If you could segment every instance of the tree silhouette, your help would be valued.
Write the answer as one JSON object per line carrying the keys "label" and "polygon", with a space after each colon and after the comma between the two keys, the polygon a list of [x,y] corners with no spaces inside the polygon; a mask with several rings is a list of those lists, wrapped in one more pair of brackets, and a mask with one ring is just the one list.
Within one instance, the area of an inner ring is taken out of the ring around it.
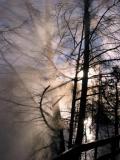
{"label": "tree silhouette", "polygon": [[[116,7],[116,12],[118,15],[119,1],[111,1],[107,3],[106,1],[102,1],[96,5],[94,1],[85,0],[84,2],[79,2],[77,1],[72,3],[72,5],[66,2],[64,4],[60,3],[58,6],[59,10],[57,18],[59,32],[60,38],[60,42],[58,47],[57,52],[66,57],[67,60],[71,65],[74,69],[75,73],[73,77],[73,88],[71,114],[70,124],[69,131],[69,138],[68,145],[70,149],[74,144],[80,144],[83,142],[84,128],[84,121],[86,117],[87,108],[88,100],[92,99],[92,98],[96,99],[96,95],[99,94],[100,96],[99,89],[100,85],[99,84],[91,86],[91,88],[96,88],[94,93],[89,95],[90,91],[90,81],[96,81],[99,77],[99,66],[101,69],[101,75],[105,75],[105,72],[109,72],[109,68],[113,68],[112,67],[119,59],[119,50],[120,46],[119,41],[117,34],[119,34],[119,30],[116,25],[118,24],[119,19],[114,12]],[[94,71],[90,77],[89,75],[92,68]],[[80,77],[80,72],[83,71],[83,76]],[[100,9],[103,7],[103,10]]]}

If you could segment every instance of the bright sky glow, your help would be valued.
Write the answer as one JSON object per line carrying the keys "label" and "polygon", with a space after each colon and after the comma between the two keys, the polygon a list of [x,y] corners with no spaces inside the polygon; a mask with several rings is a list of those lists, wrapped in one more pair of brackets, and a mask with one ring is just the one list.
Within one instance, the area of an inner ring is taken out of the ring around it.
{"label": "bright sky glow", "polygon": [[92,123],[92,119],[93,118],[89,117],[85,119],[84,122],[85,129],[86,133],[87,139],[88,142],[93,140],[94,139],[94,135],[93,132],[90,127],[91,127]]}

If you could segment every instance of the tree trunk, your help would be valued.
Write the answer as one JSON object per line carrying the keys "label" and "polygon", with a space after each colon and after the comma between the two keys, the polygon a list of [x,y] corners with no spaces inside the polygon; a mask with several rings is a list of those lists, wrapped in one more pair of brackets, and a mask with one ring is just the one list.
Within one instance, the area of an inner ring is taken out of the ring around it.
{"label": "tree trunk", "polygon": [[117,82],[115,82],[116,92],[116,99],[115,112],[115,135],[116,137],[119,133],[118,128],[119,119],[118,121],[118,107],[119,103],[118,105],[119,100],[118,91]]}
{"label": "tree trunk", "polygon": [[69,135],[68,148],[71,148],[72,147],[72,143],[74,128],[74,123],[75,111],[76,99],[77,85],[77,72],[76,70],[76,75],[74,81],[73,94],[72,98],[73,96],[72,103],[71,113],[70,126]]}
{"label": "tree trunk", "polygon": [[89,40],[90,34],[90,15],[89,11],[90,5],[90,0],[85,0],[84,3],[84,21],[83,19],[84,27],[85,38],[84,49],[84,57],[83,72],[82,87],[81,94],[80,107],[78,120],[78,124],[76,140],[76,144],[80,144],[82,143],[84,128],[84,123],[86,107],[87,95],[88,79],[89,63],[89,57],[90,53],[89,49],[90,39]]}
{"label": "tree trunk", "polygon": [[[99,126],[100,112],[100,106],[102,101],[101,92],[101,87],[102,83],[101,85],[101,79],[100,66],[99,67],[99,89],[98,102],[98,107],[97,105],[98,109],[97,107],[96,120],[96,127],[95,140],[97,141],[99,137],[98,134],[99,136]],[[98,159],[97,158],[97,147],[95,147],[94,160]]]}

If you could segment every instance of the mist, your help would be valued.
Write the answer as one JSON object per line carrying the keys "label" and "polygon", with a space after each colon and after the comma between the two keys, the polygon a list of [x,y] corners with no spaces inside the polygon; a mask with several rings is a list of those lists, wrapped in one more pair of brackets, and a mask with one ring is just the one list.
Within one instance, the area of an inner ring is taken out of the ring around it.
{"label": "mist", "polygon": [[[28,160],[38,158],[41,160],[50,159],[55,156],[55,152],[57,155],[57,148],[59,148],[57,143],[59,140],[57,130],[53,130],[46,125],[40,113],[39,106],[40,96],[39,96],[48,85],[53,86],[53,87],[59,84],[59,82],[55,80],[58,73],[57,72],[55,66],[51,64],[50,59],[54,57],[54,52],[52,52],[52,47],[54,48],[56,45],[54,41],[55,40],[51,41],[54,36],[55,32],[54,24],[48,20],[48,16],[44,9],[47,9],[48,14],[52,9],[52,5],[50,1],[46,8],[44,0],[38,1],[32,1],[6,0],[1,0],[0,3],[0,59],[0,107],[0,149],[0,160]],[[57,90],[47,95],[47,101],[50,101],[49,106],[44,106],[44,111],[47,107],[47,113],[49,113],[47,117],[53,129],[58,125],[54,123],[53,112],[51,109],[52,103],[56,102],[54,96],[59,97],[61,96],[57,95]],[[53,108],[54,112],[58,112],[58,104]]]}
{"label": "mist", "polygon": [[[103,13],[114,2],[110,1],[102,0],[98,2],[93,0],[88,12],[91,12],[89,20],[90,24],[89,33],[92,36],[91,41],[91,45],[88,38],[88,48],[90,47],[89,51],[85,53],[85,45],[84,47],[85,37],[84,22],[85,20],[84,1],[48,0],[0,0],[0,94],[0,160],[51,160],[65,150],[77,144],[75,141],[77,134],[81,136],[85,131],[85,134],[82,138],[85,143],[88,143],[95,140],[95,126],[97,126],[96,118],[97,112],[97,100],[100,98],[96,95],[100,93],[100,87],[101,83],[98,82],[101,74],[111,74],[117,63],[117,61],[113,62],[113,65],[110,65],[113,59],[119,58],[117,48],[119,52],[119,25],[117,26],[109,17],[112,12],[111,10],[108,14]],[[90,56],[87,62],[91,63],[87,67],[87,72],[85,77],[84,54],[88,53],[90,54],[86,58]],[[118,9],[120,8],[115,7],[116,9],[113,8],[117,23],[119,24],[119,18]],[[79,114],[86,105],[88,105],[88,112],[82,111],[86,115],[80,114],[82,118],[78,120]],[[88,82],[84,90],[86,90],[86,95],[82,91],[84,77]],[[76,133],[77,129],[81,129],[78,124],[79,124],[80,120],[83,125],[82,134]],[[110,35],[115,36],[116,39],[106,35],[108,30]],[[102,131],[100,137],[105,138],[105,134],[101,128]],[[75,114],[73,110],[73,121],[71,107],[75,110]],[[70,132],[70,123],[73,122],[72,128]],[[89,108],[95,109],[94,114]],[[114,135],[114,133],[110,130],[110,135]],[[105,27],[102,18],[105,19]],[[82,100],[82,93],[85,95]],[[84,104],[80,103],[83,99]],[[71,141],[69,138],[71,132]],[[89,154],[87,156],[89,160]],[[69,142],[71,143],[69,147]]]}

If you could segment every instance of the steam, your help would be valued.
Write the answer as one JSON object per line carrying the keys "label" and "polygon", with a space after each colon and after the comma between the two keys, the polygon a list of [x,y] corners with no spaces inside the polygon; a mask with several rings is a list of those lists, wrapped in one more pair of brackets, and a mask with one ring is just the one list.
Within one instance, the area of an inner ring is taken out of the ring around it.
{"label": "steam", "polygon": [[[74,75],[74,70],[69,68],[69,64],[59,59],[56,50],[60,39],[57,36],[57,28],[54,22],[54,17],[53,2],[56,1],[44,0],[39,1],[37,0],[25,1],[9,0],[1,1],[0,8],[1,12],[6,19],[2,24],[1,30],[6,22],[6,28],[4,28],[4,33],[1,37],[1,46],[0,65],[2,66],[0,72],[0,89],[1,93],[0,100],[1,105],[0,122],[0,140],[2,144],[0,148],[0,159],[5,160],[26,160],[30,156],[35,159],[37,153],[40,160],[47,160],[51,159],[55,152],[55,148],[59,148],[58,144],[59,138],[57,131],[53,132],[44,122],[40,114],[39,107],[40,95],[46,87],[50,85],[51,92],[47,92],[43,104],[43,108],[46,112],[46,116],[48,121],[53,128],[58,127],[56,128],[64,127],[65,124],[60,122],[59,126],[57,126],[60,117],[56,115],[60,108],[62,119],[67,118],[70,114],[71,101],[72,83],[65,83],[68,84],[57,88],[57,86],[70,80]],[[92,120],[88,118],[85,123],[88,129]],[[91,135],[88,130],[88,136],[91,140]],[[91,75],[95,71],[90,70]],[[82,77],[82,71],[79,76]],[[74,2],[71,0],[71,5]],[[56,88],[53,91],[52,88]]]}
{"label": "steam", "polygon": [[[17,23],[10,23],[10,28],[14,26],[17,28],[12,31],[8,31],[4,33],[3,45],[1,48],[1,60],[2,70],[0,70],[1,93],[0,100],[2,108],[0,115],[0,139],[1,143],[0,152],[1,152],[0,157],[2,160],[6,160],[11,159],[16,160],[27,159],[35,150],[39,150],[40,154],[36,153],[41,160],[49,159],[53,156],[52,152],[51,147],[54,148],[56,141],[53,146],[53,143],[57,137],[54,138],[54,134],[46,125],[40,117],[39,107],[38,103],[40,99],[39,95],[47,85],[55,83],[53,80],[55,77],[55,71],[56,71],[49,61],[44,55],[51,57],[55,54],[52,51],[55,45],[52,40],[54,36],[54,25],[48,20],[44,20],[46,15],[40,15],[41,17],[34,18],[35,10],[30,10],[32,15],[32,21],[30,18],[30,14],[26,12],[25,16],[23,16],[25,12],[19,12],[22,7],[20,2],[12,0],[5,2],[1,4],[6,7],[11,6],[9,11],[11,16],[5,12],[2,14],[7,14],[9,20],[13,19],[16,17],[18,18]],[[26,9],[25,3],[24,5],[25,11]],[[14,15],[12,14],[14,9]],[[30,6],[34,8],[34,6]],[[18,7],[19,9],[17,13]]]}

